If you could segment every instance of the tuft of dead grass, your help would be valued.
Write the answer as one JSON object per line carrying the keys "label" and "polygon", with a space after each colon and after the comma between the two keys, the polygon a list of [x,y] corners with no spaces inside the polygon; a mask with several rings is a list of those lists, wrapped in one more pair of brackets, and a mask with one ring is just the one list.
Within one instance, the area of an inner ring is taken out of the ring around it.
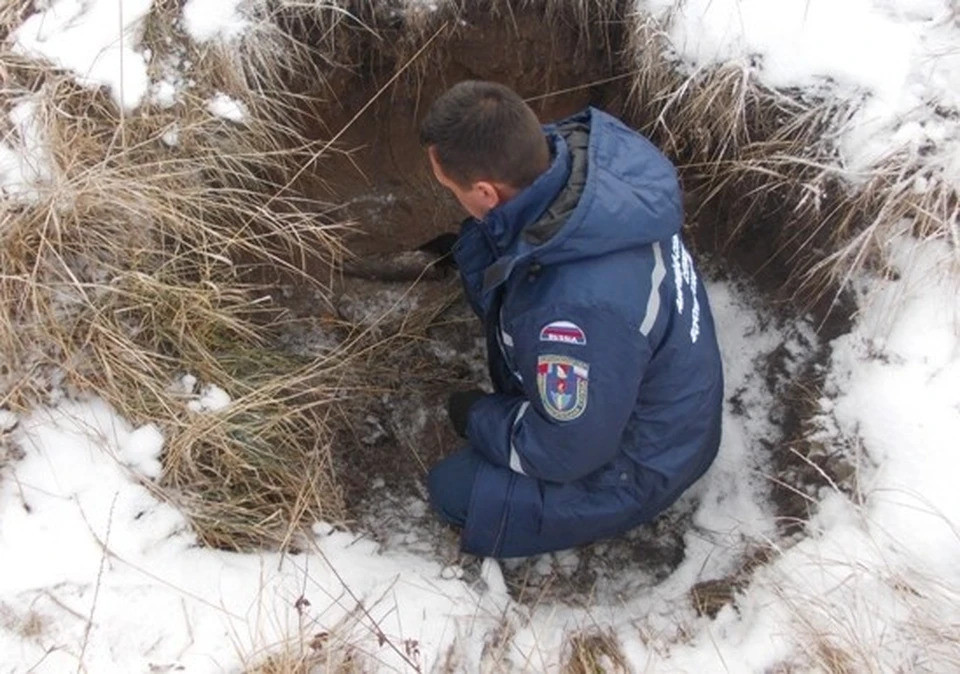
{"label": "tuft of dead grass", "polygon": [[[7,36],[21,24],[33,4],[33,0],[7,0],[0,8],[0,42],[6,40]],[[0,63],[0,75],[4,74]],[[0,81],[4,81],[1,76]]]}
{"label": "tuft of dead grass", "polygon": [[629,665],[615,634],[611,631],[603,631],[596,630],[574,634],[570,637],[565,647],[569,654],[562,669],[564,674],[625,674],[631,671]]}
{"label": "tuft of dead grass", "polygon": [[244,670],[244,674],[312,674],[318,672],[334,674],[361,674],[368,671],[362,664],[357,652],[347,646],[341,650],[332,650],[324,645],[327,640],[326,636],[322,634],[316,637],[308,652],[304,652],[295,647],[290,647],[277,653],[269,654],[266,658]]}
{"label": "tuft of dead grass", "polygon": [[14,633],[26,640],[37,641],[41,639],[50,627],[48,618],[31,609],[19,609],[4,603],[0,603],[0,628]]}
{"label": "tuft of dead grass", "polygon": [[[11,58],[4,103],[28,96],[35,108],[34,123],[49,150],[47,174],[32,196],[0,203],[0,350],[0,405],[21,409],[68,394],[97,393],[133,423],[157,423],[167,438],[160,491],[184,507],[204,543],[223,548],[291,544],[299,527],[316,520],[341,521],[346,517],[343,495],[329,451],[341,428],[350,426],[345,403],[370,387],[369,362],[391,339],[372,328],[332,321],[331,337],[344,342],[330,353],[310,360],[289,355],[278,344],[287,313],[277,298],[279,284],[297,284],[319,300],[319,312],[331,312],[330,292],[346,252],[339,237],[352,223],[338,221],[339,206],[318,199],[313,170],[329,153],[340,152],[335,128],[328,139],[308,139],[300,133],[308,107],[300,92],[356,65],[335,60],[357,31],[372,35],[361,19],[339,5],[290,2],[251,5],[252,30],[236,42],[195,44],[179,28],[180,1],[157,0],[142,27],[152,81],[170,80],[179,88],[172,103],[147,98],[133,115],[118,110],[107,92],[87,90],[45,65]],[[194,393],[181,390],[175,383],[185,373],[226,390],[234,400],[225,409],[196,413],[187,408]],[[223,92],[242,104],[249,113],[241,123],[215,117],[209,99]]]}

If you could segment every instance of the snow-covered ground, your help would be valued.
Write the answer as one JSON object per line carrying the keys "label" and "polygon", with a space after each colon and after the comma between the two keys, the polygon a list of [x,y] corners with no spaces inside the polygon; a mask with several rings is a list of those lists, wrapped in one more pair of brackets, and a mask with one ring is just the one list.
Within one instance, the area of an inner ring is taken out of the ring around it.
{"label": "snow-covered ground", "polygon": [[[772,392],[766,388],[767,357],[782,344],[788,344],[787,371],[797,370],[816,343],[807,323],[781,324],[752,305],[750,296],[727,282],[710,285],[731,389],[741,391],[736,407],[728,405],[723,449],[714,470],[674,510],[688,515],[684,561],[663,581],[625,565],[605,570],[590,615],[554,604],[527,606],[512,601],[498,569],[488,563],[479,580],[434,552],[435,531],[421,522],[431,517],[425,508],[406,503],[409,517],[381,547],[359,534],[336,532],[318,523],[312,549],[297,555],[227,553],[198,547],[184,516],[150,489],[158,473],[163,439],[152,425],[133,429],[102,402],[92,398],[39,410],[18,421],[4,438],[14,455],[0,483],[0,559],[4,560],[0,584],[0,652],[7,654],[8,671],[61,671],[82,662],[89,672],[125,672],[182,666],[189,671],[231,671],[292,639],[292,647],[323,632],[348,642],[371,664],[402,669],[408,657],[428,671],[450,656],[465,671],[474,671],[484,657],[540,668],[555,665],[562,636],[597,620],[629,633],[635,620],[658,629],[695,615],[687,595],[694,583],[734,571],[746,545],[776,538],[776,524],[769,498],[770,456],[761,443],[776,439]],[[505,623],[518,631],[517,642],[501,652],[484,655],[484,646]],[[543,556],[539,567],[577,567],[577,552]],[[601,560],[611,554],[601,548],[593,553]],[[416,641],[416,658],[406,651]],[[624,612],[623,597],[633,598]]]}
{"label": "snow-covered ground", "polygon": [[[83,664],[87,671],[234,671],[276,649],[307,649],[319,634],[328,650],[354,648],[354,658],[376,668],[404,670],[412,661],[428,672],[448,661],[464,672],[499,663],[539,671],[560,666],[565,638],[581,630],[612,629],[633,666],[682,671],[762,671],[834,641],[837,648],[863,653],[880,668],[934,665],[936,656],[955,657],[959,583],[955,439],[960,431],[960,351],[957,339],[956,287],[937,276],[951,252],[944,246],[904,242],[896,250],[902,274],[898,281],[862,278],[861,285],[882,286],[862,312],[853,331],[832,343],[827,395],[821,401],[820,442],[836,448],[853,447],[858,466],[856,500],[834,489],[810,495],[821,503],[804,536],[780,541],[769,493],[770,458],[763,441],[776,438],[774,402],[767,385],[767,357],[783,343],[788,347],[787,373],[793,375],[817,345],[806,322],[778,322],[729,282],[710,284],[730,389],[741,393],[727,405],[725,435],[718,463],[675,510],[688,513],[683,560],[664,578],[653,579],[623,566],[600,582],[596,599],[585,609],[551,601],[519,603],[510,598],[499,569],[488,563],[478,579],[429,552],[431,541],[413,526],[381,547],[364,537],[317,524],[311,545],[299,555],[229,553],[198,547],[184,516],[151,491],[163,439],[151,425],[134,429],[97,399],[64,403],[22,417],[3,437],[11,458],[0,483],[0,649],[3,671],[62,671]],[[769,543],[783,555],[761,568],[739,598],[712,618],[698,615],[689,594],[696,583],[733,574],[749,550]],[[541,565],[577,566],[576,552],[542,557]],[[513,635],[496,648],[489,646],[505,628]]]}
{"label": "snow-covered ground", "polygon": [[[604,578],[603,592],[587,607],[548,601],[519,603],[510,597],[499,566],[486,561],[477,577],[434,553],[416,526],[380,546],[360,535],[319,524],[302,554],[232,554],[200,547],[183,516],[154,489],[164,440],[153,426],[133,428],[100,400],[65,401],[18,418],[0,409],[0,672],[193,672],[238,671],[278,650],[352,659],[372,669],[399,670],[558,669],[567,637],[579,631],[610,631],[634,670],[758,671],[855,666],[889,670],[951,671],[960,666],[960,494],[954,484],[960,468],[960,330],[956,253],[949,242],[900,239],[888,251],[896,273],[864,272],[854,280],[860,309],[851,332],[833,341],[823,375],[827,384],[809,440],[857,468],[849,484],[803,494],[817,506],[802,535],[781,538],[769,490],[778,411],[765,370],[768,356],[781,348],[787,378],[796,375],[819,346],[806,321],[779,321],[734,282],[711,283],[729,387],[725,433],[719,461],[674,511],[684,514],[683,559],[662,576],[627,567]],[[671,11],[670,35],[686,67],[694,69],[723,61],[751,63],[766,84],[845,98],[858,106],[837,134],[841,165],[853,179],[897,152],[926,167],[923,178],[960,186],[960,33],[957,3],[946,0],[786,0],[774,3],[757,0],[647,0],[637,4],[659,16]],[[73,73],[82,85],[108,87],[117,103],[132,114],[151,90],[172,101],[179,93],[147,77],[149,55],[139,41],[151,0],[45,1],[10,37],[15,51]],[[6,115],[12,132],[0,140],[0,190],[21,200],[52,178],[35,106],[26,93]],[[184,29],[197,41],[235,38],[249,25],[237,1],[188,0],[184,9]],[[737,596],[714,616],[698,614],[689,597],[696,584],[733,574],[759,546],[780,553],[746,579]],[[208,101],[211,113],[239,123],[249,114],[240,103],[220,93]],[[545,567],[576,567],[576,552],[541,559]],[[214,413],[229,397],[213,389],[204,413]]]}

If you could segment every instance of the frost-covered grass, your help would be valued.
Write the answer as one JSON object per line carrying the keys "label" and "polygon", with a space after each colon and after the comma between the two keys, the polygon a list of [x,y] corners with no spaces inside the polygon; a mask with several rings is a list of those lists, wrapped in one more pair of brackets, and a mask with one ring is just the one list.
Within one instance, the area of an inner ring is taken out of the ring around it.
{"label": "frost-covered grass", "polygon": [[[324,405],[340,396],[331,383],[345,378],[332,359],[306,361],[268,352],[283,312],[269,297],[278,278],[312,285],[322,298],[329,286],[304,272],[307,264],[331,266],[342,254],[336,218],[322,215],[330,207],[285,184],[308,157],[306,140],[292,135],[286,104],[246,85],[220,53],[190,42],[174,24],[169,3],[141,3],[118,16],[115,4],[56,2],[28,17],[6,40],[8,86],[2,93],[10,126],[0,145],[0,176],[8,196],[0,205],[0,343],[3,353],[3,404],[21,409],[94,390],[129,419],[156,423],[168,437],[163,484],[186,505],[205,543],[228,547],[287,540],[303,516],[340,518],[343,508],[328,455],[331,434]],[[215,416],[197,414],[189,408],[189,395],[172,384],[186,372],[228,391],[236,403]]]}

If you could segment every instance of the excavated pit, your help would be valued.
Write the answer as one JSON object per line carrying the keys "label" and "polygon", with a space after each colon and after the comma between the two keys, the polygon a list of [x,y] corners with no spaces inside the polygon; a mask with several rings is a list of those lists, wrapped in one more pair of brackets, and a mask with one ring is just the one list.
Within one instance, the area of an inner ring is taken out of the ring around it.
{"label": "excavated pit", "polygon": [[[529,99],[543,122],[559,119],[591,104],[632,121],[628,104],[630,81],[617,59],[623,45],[619,27],[606,25],[602,38],[585,33],[581,24],[528,9],[507,18],[466,10],[461,27],[441,38],[359,115],[355,116],[405,64],[404,51],[385,47],[409,30],[401,23],[381,33],[381,39],[362,38],[352,46],[357,64],[307,94],[320,102],[306,113],[305,133],[321,141],[346,128],[333,151],[319,161],[310,186],[321,200],[342,204],[335,217],[357,223],[344,240],[355,257],[334,281],[333,308],[325,308],[311,296],[288,294],[288,306],[303,320],[286,345],[307,354],[323,347],[327,339],[321,326],[330,320],[349,323],[391,342],[366,367],[376,368],[376,382],[355,396],[335,454],[354,528],[390,547],[401,547],[451,563],[459,562],[456,533],[435,521],[426,504],[424,478],[430,465],[461,445],[446,422],[445,399],[452,390],[487,385],[482,328],[461,297],[457,276],[424,253],[410,252],[441,233],[456,231],[463,216],[451,196],[435,182],[417,136],[417,124],[432,99],[461,79],[488,79],[504,82]],[[508,565],[507,582],[518,598],[587,598],[602,590],[613,596],[657,584],[684,560],[685,540],[697,502],[686,497],[656,520],[615,541],[600,542],[570,554],[555,555]],[[777,291],[790,269],[769,263],[775,240],[756,236],[747,247],[721,250],[722,221],[688,223],[687,233],[708,277],[725,278],[747,276],[769,304],[771,321],[790,319],[791,306],[777,303]],[[809,343],[801,354],[775,349],[758,368],[766,372],[765,394],[771,397],[782,443],[801,435],[802,410],[792,398],[814,379],[827,350]],[[805,504],[789,502],[789,490],[770,496],[785,517],[799,517]],[[824,333],[828,338],[844,330],[843,312],[835,312]],[[756,451],[778,453],[777,438],[756,447]],[[740,391],[728,391],[732,413],[737,414]],[[317,268],[314,273],[329,276],[330,269]]]}

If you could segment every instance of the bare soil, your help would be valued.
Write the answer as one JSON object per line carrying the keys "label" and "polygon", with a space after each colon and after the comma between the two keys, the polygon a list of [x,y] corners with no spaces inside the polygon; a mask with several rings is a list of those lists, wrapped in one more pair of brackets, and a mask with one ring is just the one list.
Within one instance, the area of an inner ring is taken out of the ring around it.
{"label": "bare soil", "polygon": [[[359,74],[345,73],[311,94],[321,102],[309,117],[307,135],[323,139],[350,125],[338,144],[349,152],[329,155],[321,162],[320,190],[337,203],[344,203],[343,214],[359,223],[357,230],[346,239],[350,249],[358,255],[409,250],[443,232],[455,231],[464,216],[450,195],[434,180],[425,153],[418,142],[418,123],[433,100],[453,84],[464,79],[485,79],[506,83],[523,96],[539,98],[530,102],[544,123],[560,119],[593,104],[615,112],[623,102],[622,92],[612,85],[584,86],[616,75],[611,54],[602,43],[589,44],[579,27],[555,21],[551,24],[539,13],[529,11],[505,20],[479,11],[465,14],[465,23],[419,58],[430,66],[415,63],[404,77],[386,90],[364,114],[351,124],[351,119],[404,64],[397,61],[397,55],[383,50],[382,43],[404,35],[404,27],[386,28],[381,41],[368,38],[357,43]],[[554,93],[573,88],[569,93]]]}

